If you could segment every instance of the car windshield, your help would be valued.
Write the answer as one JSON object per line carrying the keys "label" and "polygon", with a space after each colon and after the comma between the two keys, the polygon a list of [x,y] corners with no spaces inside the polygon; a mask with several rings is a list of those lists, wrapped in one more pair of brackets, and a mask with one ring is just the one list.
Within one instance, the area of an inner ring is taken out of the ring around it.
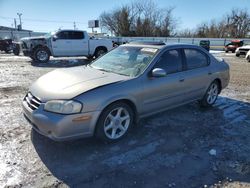
{"label": "car windshield", "polygon": [[46,33],[44,36],[47,38],[48,38],[55,34],[57,32],[48,32],[50,33]]}
{"label": "car windshield", "polygon": [[141,74],[147,67],[150,63],[152,59],[155,55],[157,53],[158,49],[154,48],[143,47],[121,46],[120,46],[93,62],[90,66],[96,69],[102,70],[103,71],[110,72],[127,76],[134,77],[135,77]]}

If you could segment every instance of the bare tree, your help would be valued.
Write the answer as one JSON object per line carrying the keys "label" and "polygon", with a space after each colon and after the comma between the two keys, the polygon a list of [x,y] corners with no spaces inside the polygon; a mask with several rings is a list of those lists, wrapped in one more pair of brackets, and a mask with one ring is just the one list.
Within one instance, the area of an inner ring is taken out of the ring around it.
{"label": "bare tree", "polygon": [[174,32],[176,23],[176,19],[172,15],[174,8],[173,7],[162,9],[158,8],[156,4],[151,0],[144,0],[146,1],[137,0],[128,5],[123,6],[108,13],[104,12],[100,15],[101,26],[105,29],[116,35],[121,36],[169,36]]}
{"label": "bare tree", "polygon": [[205,23],[203,23],[197,26],[196,31],[194,36],[197,37],[222,38],[228,37],[233,38],[242,38],[247,37],[247,35],[250,31],[250,16],[247,11],[248,10],[242,9],[233,9],[230,13],[218,20],[213,19],[209,22]]}
{"label": "bare tree", "polygon": [[250,16],[247,10],[245,9],[233,9],[230,14],[227,15],[227,28],[229,31],[228,35],[229,34],[232,38],[232,36],[240,38],[245,37],[250,31]]}

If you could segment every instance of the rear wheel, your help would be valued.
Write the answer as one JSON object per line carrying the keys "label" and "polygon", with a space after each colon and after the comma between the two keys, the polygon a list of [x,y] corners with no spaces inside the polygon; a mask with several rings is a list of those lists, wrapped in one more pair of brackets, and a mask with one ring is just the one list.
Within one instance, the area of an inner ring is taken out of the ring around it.
{"label": "rear wheel", "polygon": [[209,107],[213,105],[216,101],[220,91],[220,87],[218,81],[213,81],[215,82],[212,82],[207,91],[206,92],[206,93],[201,101],[199,101],[201,106],[204,107]]}
{"label": "rear wheel", "polygon": [[134,119],[134,114],[130,106],[125,103],[121,102],[117,102],[117,103],[112,104],[105,109],[104,110],[101,115],[98,121],[96,129],[96,134],[95,132],[96,137],[106,142],[114,142],[119,140],[125,136],[128,132],[133,123]]}
{"label": "rear wheel", "polygon": [[241,54],[236,54],[236,57],[239,57],[240,55]]}
{"label": "rear wheel", "polygon": [[96,57],[94,58],[97,58],[105,54],[107,51],[105,48],[100,48],[96,49],[96,51],[94,56]]}
{"label": "rear wheel", "polygon": [[17,46],[15,46],[13,50],[14,55],[18,55],[17,56],[20,54],[20,48]]}
{"label": "rear wheel", "polygon": [[49,61],[50,55],[49,50],[46,48],[41,47],[37,48],[34,52],[34,56],[33,56],[35,60],[36,61],[40,63],[47,63]]}

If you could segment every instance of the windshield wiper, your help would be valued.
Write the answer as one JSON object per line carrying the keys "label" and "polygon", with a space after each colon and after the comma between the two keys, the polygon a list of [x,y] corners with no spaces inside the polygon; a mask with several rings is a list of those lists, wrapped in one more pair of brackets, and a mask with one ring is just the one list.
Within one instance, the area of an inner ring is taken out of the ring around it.
{"label": "windshield wiper", "polygon": [[[95,69],[105,72],[112,72],[112,71],[101,68],[95,68]],[[94,68],[93,66],[92,68]]]}

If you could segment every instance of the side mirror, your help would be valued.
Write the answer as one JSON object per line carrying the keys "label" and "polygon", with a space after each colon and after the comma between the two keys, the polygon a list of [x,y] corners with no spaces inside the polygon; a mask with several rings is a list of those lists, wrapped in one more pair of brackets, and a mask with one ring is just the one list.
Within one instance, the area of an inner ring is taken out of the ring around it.
{"label": "side mirror", "polygon": [[152,77],[157,77],[155,78],[164,77],[167,75],[166,71],[160,68],[154,68],[152,71]]}
{"label": "side mirror", "polygon": [[54,41],[55,41],[59,38],[57,36],[53,36],[52,39]]}

